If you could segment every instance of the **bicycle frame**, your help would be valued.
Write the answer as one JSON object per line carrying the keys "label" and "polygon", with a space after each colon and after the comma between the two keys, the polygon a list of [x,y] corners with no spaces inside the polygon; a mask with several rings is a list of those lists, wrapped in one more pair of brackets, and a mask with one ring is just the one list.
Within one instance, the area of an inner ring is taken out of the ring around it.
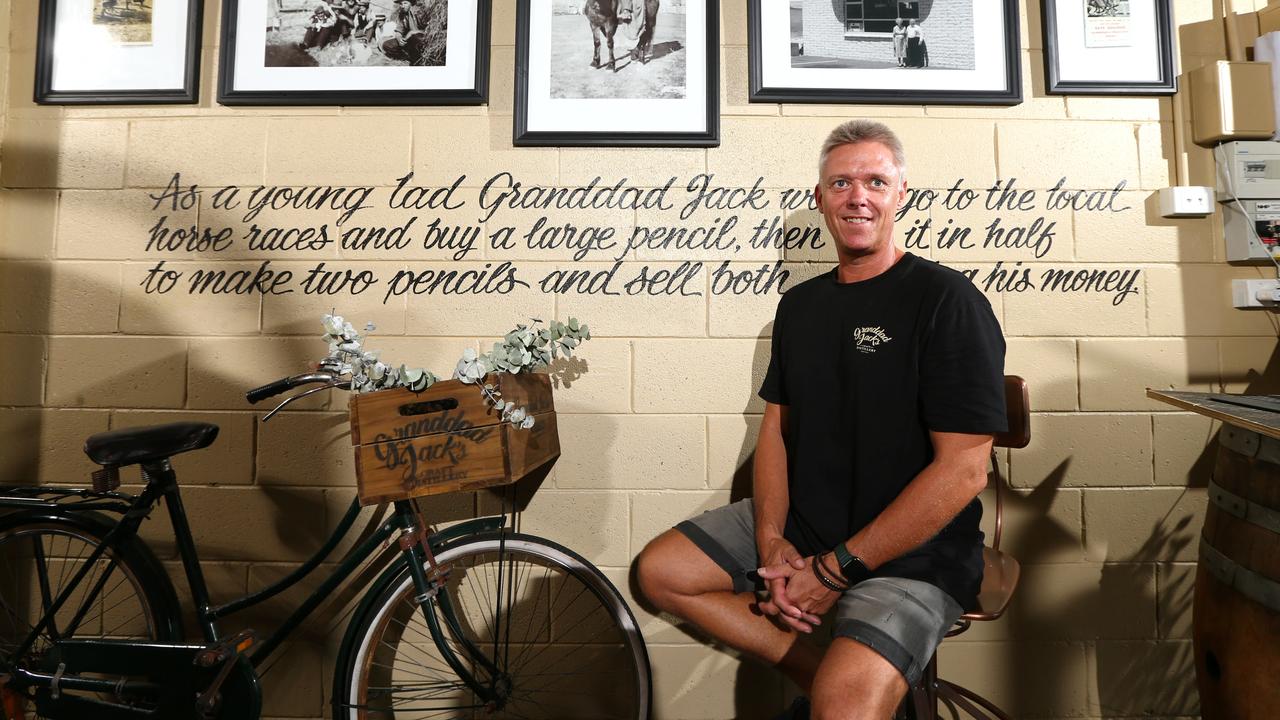
{"label": "bicycle frame", "polygon": [[[56,599],[50,599],[42,617],[13,655],[18,658],[28,652],[112,541],[135,537],[139,525],[161,498],[165,500],[177,546],[204,640],[210,644],[221,640],[217,621],[270,599],[308,577],[338,545],[354,525],[362,506],[355,499],[324,544],[296,570],[273,584],[219,606],[213,606],[178,487],[175,473],[167,460],[143,466],[143,476],[148,482],[143,492],[135,497],[123,493],[82,490],[53,492],[61,496],[77,495],[85,499],[71,504],[70,509],[119,511],[122,516]],[[410,501],[396,501],[393,512],[334,568],[317,588],[267,637],[254,645],[247,658],[254,668],[259,668],[301,623],[336,589],[394,536],[420,537],[419,516]],[[467,659],[491,673],[497,670],[487,657],[466,638],[446,594],[439,593],[440,585],[423,570],[428,560],[421,541],[401,543],[401,555],[410,570],[432,638],[443,657],[456,674],[484,703],[495,699],[494,691],[479,681],[446,640],[445,633],[451,633],[468,655]],[[484,517],[466,521],[429,536],[426,541],[433,551],[460,537],[503,527],[505,517]],[[58,503],[0,495],[0,508],[62,508]],[[108,693],[118,687],[112,679],[78,678],[74,688]],[[73,633],[87,607],[95,600],[105,581],[105,572],[67,629]],[[51,679],[39,673],[19,670],[14,675],[34,686],[49,686]],[[439,604],[446,626],[442,628],[432,606]],[[74,687],[64,678],[61,686]],[[387,564],[372,569],[383,570]]]}

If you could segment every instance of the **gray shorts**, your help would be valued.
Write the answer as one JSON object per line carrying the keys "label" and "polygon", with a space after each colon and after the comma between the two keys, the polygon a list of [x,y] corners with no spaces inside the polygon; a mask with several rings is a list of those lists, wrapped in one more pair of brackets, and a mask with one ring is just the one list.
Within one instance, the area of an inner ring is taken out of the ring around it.
{"label": "gray shorts", "polygon": [[[963,612],[962,607],[948,594],[930,583],[906,578],[876,577],[867,580],[846,591],[837,602],[834,635],[855,640],[875,650],[899,670],[910,686],[918,682],[924,669],[947,632]],[[749,498],[706,512],[675,527],[729,574],[735,593],[764,591],[764,587],[752,572],[760,566],[755,542],[753,505]]]}

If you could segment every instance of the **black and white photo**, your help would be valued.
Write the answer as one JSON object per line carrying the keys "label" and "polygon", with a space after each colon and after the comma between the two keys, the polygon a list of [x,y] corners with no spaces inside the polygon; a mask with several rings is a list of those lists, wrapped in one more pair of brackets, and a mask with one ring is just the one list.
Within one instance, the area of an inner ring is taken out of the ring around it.
{"label": "black and white photo", "polygon": [[681,0],[555,0],[551,25],[551,91],[554,98],[682,98],[686,96],[687,50],[685,7]]}
{"label": "black and white photo", "polygon": [[793,51],[791,62],[793,68],[917,69],[922,68],[964,70],[973,70],[975,61],[974,8],[970,2],[935,2],[926,6],[926,13],[921,18],[921,4],[929,0],[883,0],[841,1],[844,6],[843,16],[831,11],[831,2],[822,3],[811,0],[790,0],[791,35],[806,50],[803,55]]}
{"label": "black and white photo", "polygon": [[755,102],[824,102],[976,104],[1015,104],[1021,102],[1017,2],[1008,0],[748,0],[750,99]]}
{"label": "black and white photo", "polygon": [[46,104],[171,103],[195,103],[198,97],[199,55],[203,0],[39,0],[35,102]]}
{"label": "black and white photo", "polygon": [[1046,89],[1049,94],[1112,95],[1172,95],[1177,88],[1172,39],[1172,11],[1169,0],[1043,0],[1042,14],[1044,30]]}
{"label": "black and white photo", "polygon": [[407,66],[444,66],[447,54],[449,0],[274,0],[276,4],[266,37],[264,64],[268,67]]}
{"label": "black and white photo", "polygon": [[1102,17],[1129,17],[1129,0],[1085,0],[1086,4],[1086,16],[1091,18]]}
{"label": "black and white photo", "polygon": [[711,146],[718,143],[718,3],[714,0],[520,0],[517,11],[516,109],[514,142],[518,145]]}
{"label": "black and white photo", "polygon": [[1131,19],[1128,0],[1086,0],[1085,25],[1085,42],[1087,47],[1130,47],[1130,23]]}
{"label": "black and white photo", "polygon": [[152,40],[152,12],[146,0],[95,0],[92,16],[92,23],[96,26],[106,29],[115,40],[122,44],[150,44]]}
{"label": "black and white photo", "polygon": [[225,0],[219,101],[228,104],[479,104],[487,99],[488,51],[490,8],[489,0]]}

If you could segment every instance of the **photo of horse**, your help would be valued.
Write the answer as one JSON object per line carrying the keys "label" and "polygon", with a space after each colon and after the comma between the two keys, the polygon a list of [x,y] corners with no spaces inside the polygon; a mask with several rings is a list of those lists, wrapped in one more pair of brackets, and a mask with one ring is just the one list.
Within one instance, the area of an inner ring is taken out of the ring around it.
{"label": "photo of horse", "polygon": [[155,0],[93,0],[91,22],[94,26],[105,28],[114,41],[123,44],[152,44],[152,9],[149,3]]}
{"label": "photo of horse", "polygon": [[623,98],[656,99],[686,97],[687,71],[685,0],[556,0],[552,10],[550,83],[552,98],[599,99]]}

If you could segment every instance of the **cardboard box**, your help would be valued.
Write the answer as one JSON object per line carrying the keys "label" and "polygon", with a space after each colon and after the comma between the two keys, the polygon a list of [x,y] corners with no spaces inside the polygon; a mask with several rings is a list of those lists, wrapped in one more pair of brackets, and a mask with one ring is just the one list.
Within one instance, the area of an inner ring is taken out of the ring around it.
{"label": "cardboard box", "polygon": [[1190,72],[1192,116],[1195,143],[1208,148],[1219,142],[1230,140],[1270,139],[1275,132],[1275,110],[1271,81],[1271,63],[1215,61]]}

